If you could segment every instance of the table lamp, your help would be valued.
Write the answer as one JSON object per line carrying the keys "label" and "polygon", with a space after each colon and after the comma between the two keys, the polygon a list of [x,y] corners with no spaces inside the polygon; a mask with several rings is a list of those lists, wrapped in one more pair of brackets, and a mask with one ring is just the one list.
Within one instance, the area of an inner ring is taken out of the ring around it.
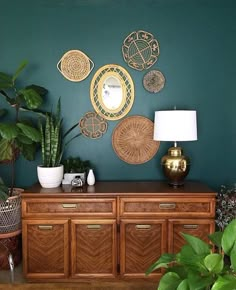
{"label": "table lamp", "polygon": [[168,149],[168,154],[162,157],[161,162],[162,167],[164,174],[167,178],[171,186],[183,186],[185,177],[188,175],[190,167],[190,162],[189,158],[183,155],[183,151],[181,147],[177,146],[177,141],[192,141],[197,140],[197,124],[196,111],[192,110],[167,110],[163,111],[155,111],[154,128],[154,140],[161,141],[173,141],[175,146]]}

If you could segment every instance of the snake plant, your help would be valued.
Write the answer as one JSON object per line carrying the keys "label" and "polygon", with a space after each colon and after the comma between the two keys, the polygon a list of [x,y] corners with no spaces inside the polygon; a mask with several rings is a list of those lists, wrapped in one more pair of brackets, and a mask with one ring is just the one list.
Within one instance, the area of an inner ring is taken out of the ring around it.
{"label": "snake plant", "polygon": [[41,137],[42,167],[56,167],[60,165],[63,154],[66,147],[71,141],[81,135],[81,133],[79,133],[74,136],[67,141],[66,142],[66,138],[71,132],[74,129],[78,126],[78,122],[74,125],[68,130],[67,130],[65,134],[61,134],[63,129],[62,126],[63,120],[61,117],[61,102],[60,97],[57,104],[56,112],[54,115],[52,112],[46,114],[46,120],[44,126],[40,120],[39,126]]}
{"label": "snake plant", "polygon": [[212,244],[209,244],[194,236],[187,234],[182,234],[187,244],[182,247],[179,253],[175,254],[164,254],[153,264],[149,268],[146,273],[147,275],[159,268],[165,268],[165,273],[161,278],[157,289],[160,290],[235,290],[236,288],[236,219],[234,219],[226,227],[223,232],[219,231],[208,236]]}

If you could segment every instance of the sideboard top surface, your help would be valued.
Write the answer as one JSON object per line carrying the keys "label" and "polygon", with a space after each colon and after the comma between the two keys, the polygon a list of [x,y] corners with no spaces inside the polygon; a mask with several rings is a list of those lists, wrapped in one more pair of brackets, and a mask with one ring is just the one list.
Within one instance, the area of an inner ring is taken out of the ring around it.
{"label": "sideboard top surface", "polygon": [[68,196],[72,197],[101,196],[124,196],[141,195],[145,194],[155,196],[168,196],[170,195],[183,196],[191,194],[196,195],[211,196],[213,197],[217,194],[205,184],[198,182],[193,181],[189,181],[185,182],[184,186],[174,187],[170,186],[167,182],[161,181],[99,181],[93,186],[88,186],[86,185],[81,188],[74,188],[70,185],[64,185],[60,187],[54,188],[42,188],[40,184],[36,184],[24,191],[22,194],[23,197],[40,196],[47,196],[51,197],[60,195],[62,197]]}

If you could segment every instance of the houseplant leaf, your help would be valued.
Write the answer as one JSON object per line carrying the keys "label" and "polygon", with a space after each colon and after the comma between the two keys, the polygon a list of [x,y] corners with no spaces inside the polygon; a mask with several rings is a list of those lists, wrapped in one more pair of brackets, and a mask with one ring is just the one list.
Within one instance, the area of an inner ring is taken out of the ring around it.
{"label": "houseplant leaf", "polygon": [[230,255],[230,253],[233,247],[236,240],[236,236],[231,233],[236,233],[236,219],[232,221],[231,221],[225,229],[222,238],[222,247],[224,252],[228,255]]}
{"label": "houseplant leaf", "polygon": [[19,127],[25,136],[26,136],[35,142],[40,142],[41,138],[40,132],[35,128],[31,126],[21,123],[17,123],[17,127]]}
{"label": "houseplant leaf", "polygon": [[13,84],[17,78],[22,71],[24,69],[28,62],[25,60],[21,62],[21,63],[14,74],[12,78]]}
{"label": "houseplant leaf", "polygon": [[230,259],[233,270],[236,272],[236,242],[235,242],[232,250],[230,254]]}
{"label": "houseplant leaf", "polygon": [[213,234],[208,235],[209,238],[213,243],[215,245],[219,248],[221,248],[222,244],[221,240],[222,241],[223,232],[219,231],[216,231],[218,232],[214,232]]}
{"label": "houseplant leaf", "polygon": [[0,73],[0,87],[1,91],[3,89],[11,88],[13,85],[12,78],[13,77],[5,73],[1,72]]}
{"label": "houseplant leaf", "polygon": [[236,277],[228,276],[219,276],[218,278],[213,285],[211,289],[212,290],[235,290],[236,288]]}
{"label": "houseplant leaf", "polygon": [[206,267],[209,271],[217,274],[221,272],[224,266],[223,256],[219,254],[215,253],[205,256],[204,263]]}
{"label": "houseplant leaf", "polygon": [[19,90],[19,94],[22,95],[26,103],[26,106],[30,109],[37,109],[42,103],[42,98],[36,91],[31,88],[27,88]]}
{"label": "houseplant leaf", "polygon": [[182,234],[184,238],[192,248],[196,254],[202,256],[202,255],[206,255],[210,254],[210,246],[206,243],[200,239],[194,236],[184,233],[182,233]]}
{"label": "houseplant leaf", "polygon": [[36,144],[34,143],[30,144],[21,144],[20,146],[21,152],[25,159],[29,160],[30,161],[34,160],[36,151]]}
{"label": "houseplant leaf", "polygon": [[176,273],[172,272],[169,272],[162,276],[159,283],[158,290],[176,290],[181,282],[182,281],[181,279]]}
{"label": "houseplant leaf", "polygon": [[187,279],[184,280],[178,285],[177,290],[190,290]]}
{"label": "houseplant leaf", "polygon": [[12,123],[0,123],[0,134],[2,137],[3,138],[7,140],[11,140],[17,137],[20,132],[19,128],[14,124]]}
{"label": "houseplant leaf", "polygon": [[162,255],[161,256],[155,263],[150,266],[146,272],[146,275],[148,275],[155,270],[159,268],[163,267],[167,268],[167,266],[169,263],[174,261],[175,259],[175,254],[170,254],[166,253]]}

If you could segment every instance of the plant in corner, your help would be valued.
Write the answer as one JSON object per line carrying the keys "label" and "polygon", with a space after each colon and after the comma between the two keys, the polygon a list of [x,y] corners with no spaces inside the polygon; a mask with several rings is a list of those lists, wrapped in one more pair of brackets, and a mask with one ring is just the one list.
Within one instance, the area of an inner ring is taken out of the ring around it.
{"label": "plant in corner", "polygon": [[[27,65],[27,61],[23,61],[19,66],[14,74],[10,75],[0,71],[0,94],[8,104],[10,110],[14,113],[10,116],[13,118],[9,121],[0,121],[0,163],[10,163],[12,168],[11,171],[11,185],[9,195],[13,195],[13,188],[15,185],[15,163],[20,153],[26,160],[32,160],[34,159],[37,146],[40,142],[40,132],[32,119],[32,115],[39,115],[43,113],[38,110],[43,101],[43,97],[47,94],[47,90],[37,85],[31,85],[19,88],[17,82],[19,76]],[[30,117],[26,118],[26,113],[29,113]],[[2,110],[4,114],[7,110]]]}
{"label": "plant in corner", "polygon": [[[182,247],[179,253],[175,254],[163,254],[154,264],[150,266],[146,273],[147,275],[159,268],[165,268],[166,270],[159,283],[158,290],[236,290],[236,284],[236,219],[234,219],[226,227],[223,232],[219,231],[208,236],[212,243],[213,244],[208,244],[196,237],[191,235],[182,233],[183,236],[187,243],[187,244]],[[230,260],[229,264],[224,261]]]}
{"label": "plant in corner", "polygon": [[41,145],[42,161],[42,165],[37,166],[38,178],[41,186],[47,188],[51,188],[58,187],[61,183],[63,176],[64,171],[64,167],[61,161],[64,152],[69,143],[73,140],[81,135],[81,132],[75,135],[66,141],[67,137],[78,125],[78,122],[74,125],[63,134],[63,128],[62,126],[63,120],[61,117],[61,101],[59,97],[55,114],[51,112],[46,114],[46,119],[45,124],[39,123],[39,125],[41,136]]}

